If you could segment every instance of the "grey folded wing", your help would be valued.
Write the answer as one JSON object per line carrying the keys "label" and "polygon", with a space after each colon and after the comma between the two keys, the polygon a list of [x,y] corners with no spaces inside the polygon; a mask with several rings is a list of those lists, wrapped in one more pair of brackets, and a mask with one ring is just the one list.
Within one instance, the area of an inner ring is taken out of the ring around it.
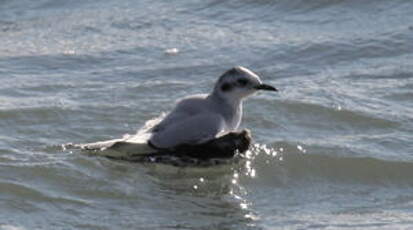
{"label": "grey folded wing", "polygon": [[172,148],[179,145],[184,144],[197,144],[205,142],[214,138],[219,134],[225,130],[225,121],[223,117],[218,114],[208,113],[206,114],[198,114],[193,116],[183,117],[179,118],[181,119],[171,120],[166,124],[164,123],[161,129],[153,131],[150,141],[152,144],[159,148]]}

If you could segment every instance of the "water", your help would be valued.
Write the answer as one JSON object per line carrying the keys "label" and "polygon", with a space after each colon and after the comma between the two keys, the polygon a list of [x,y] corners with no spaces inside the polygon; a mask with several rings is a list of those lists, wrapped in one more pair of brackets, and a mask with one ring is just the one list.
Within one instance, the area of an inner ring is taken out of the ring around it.
{"label": "water", "polygon": [[[257,1],[137,1],[126,0],[120,1],[2,0],[0,7],[0,229],[327,229],[407,229],[413,226],[413,7],[409,0],[379,1],[333,1],[329,0]],[[64,151],[59,146],[66,142],[82,143],[117,138],[136,131],[145,121],[171,109],[175,100],[185,95],[208,92],[219,75],[234,65],[243,65],[257,72],[264,80],[280,89],[278,94],[261,93],[244,104],[243,127],[251,129],[256,145],[250,151],[250,159],[237,163],[205,168],[179,168],[167,165],[135,164],[88,156],[76,151]]]}

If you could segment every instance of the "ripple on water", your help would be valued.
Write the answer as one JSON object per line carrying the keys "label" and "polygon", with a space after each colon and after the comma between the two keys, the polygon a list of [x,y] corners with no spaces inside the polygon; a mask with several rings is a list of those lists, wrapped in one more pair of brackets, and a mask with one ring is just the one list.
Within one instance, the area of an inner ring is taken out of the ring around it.
{"label": "ripple on water", "polygon": [[256,180],[281,186],[289,185],[297,183],[325,180],[333,182],[352,183],[358,183],[376,185],[384,185],[389,186],[393,185],[402,186],[413,186],[413,180],[410,176],[413,171],[413,163],[404,161],[391,161],[387,159],[383,160],[370,157],[348,156],[338,156],[337,151],[342,151],[347,154],[352,151],[345,148],[340,149],[336,147],[328,147],[313,145],[301,145],[289,142],[274,142],[270,146],[260,145],[256,145],[253,149],[252,166],[255,170]]}
{"label": "ripple on water", "polygon": [[[411,226],[412,195],[412,117],[411,18],[412,4],[405,0],[356,2],[339,0],[245,1],[139,1],[105,1],[22,0],[18,1],[2,1],[0,27],[0,125],[2,132],[0,138],[0,229],[73,229],[134,229],[139,228],[168,229],[359,228],[402,228]],[[87,142],[119,137],[128,132],[133,132],[148,119],[170,109],[175,99],[190,94],[208,92],[216,78],[229,66],[244,65],[262,74],[264,80],[280,88],[280,94],[262,94],[246,102],[244,125],[251,129],[258,144],[250,149],[248,158],[237,163],[208,167],[179,167],[157,164],[135,164],[88,156],[76,151],[69,152],[50,146],[70,142]],[[165,55],[165,49],[176,48],[180,51],[175,55]]]}
{"label": "ripple on water", "polygon": [[[253,126],[255,130],[254,135],[260,136],[271,135],[274,139],[274,135],[288,137],[301,137],[305,139],[317,138],[321,140],[330,136],[357,134],[376,134],[386,132],[392,132],[401,126],[400,122],[393,117],[385,117],[365,111],[350,110],[346,108],[331,106],[321,105],[317,103],[308,103],[300,101],[293,101],[285,100],[281,101],[260,99],[253,102],[261,109],[258,111],[248,111],[245,115],[245,120]],[[266,120],[271,124],[264,124]]]}

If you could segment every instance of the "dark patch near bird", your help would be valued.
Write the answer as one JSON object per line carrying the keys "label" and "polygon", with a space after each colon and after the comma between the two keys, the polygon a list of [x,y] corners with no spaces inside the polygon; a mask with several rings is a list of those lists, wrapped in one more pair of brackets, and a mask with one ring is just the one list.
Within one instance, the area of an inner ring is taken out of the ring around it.
{"label": "dark patch near bird", "polygon": [[221,89],[223,92],[227,92],[231,90],[232,90],[233,85],[232,87],[232,85],[228,83],[224,83],[221,87]]}
{"label": "dark patch near bird", "polygon": [[105,156],[110,159],[140,163],[158,163],[169,164],[177,166],[211,166],[222,163],[227,163],[225,160],[236,159],[237,154],[243,154],[250,148],[252,140],[251,134],[249,130],[245,129],[239,132],[232,132],[220,137],[201,144],[192,145],[188,144],[183,144],[170,149],[162,149],[154,147],[155,152],[147,154],[134,154],[117,157],[113,156]]}

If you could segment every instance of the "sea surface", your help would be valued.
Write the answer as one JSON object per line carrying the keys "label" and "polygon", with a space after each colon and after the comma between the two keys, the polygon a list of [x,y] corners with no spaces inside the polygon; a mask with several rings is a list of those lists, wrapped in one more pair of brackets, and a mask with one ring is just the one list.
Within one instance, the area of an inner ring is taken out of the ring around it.
{"label": "sea surface", "polygon": [[[129,0],[0,0],[0,230],[65,229],[205,229],[413,229],[413,2],[409,0],[195,0],[191,1]],[[86,143],[116,138],[135,132],[148,120],[171,110],[176,100],[186,95],[210,92],[216,79],[226,70],[238,64],[257,72],[264,81],[277,87],[280,93],[263,92],[245,101],[242,128],[251,129],[254,140],[248,159],[210,167],[178,167],[162,164],[144,164],[116,161],[62,148],[65,143]]]}

